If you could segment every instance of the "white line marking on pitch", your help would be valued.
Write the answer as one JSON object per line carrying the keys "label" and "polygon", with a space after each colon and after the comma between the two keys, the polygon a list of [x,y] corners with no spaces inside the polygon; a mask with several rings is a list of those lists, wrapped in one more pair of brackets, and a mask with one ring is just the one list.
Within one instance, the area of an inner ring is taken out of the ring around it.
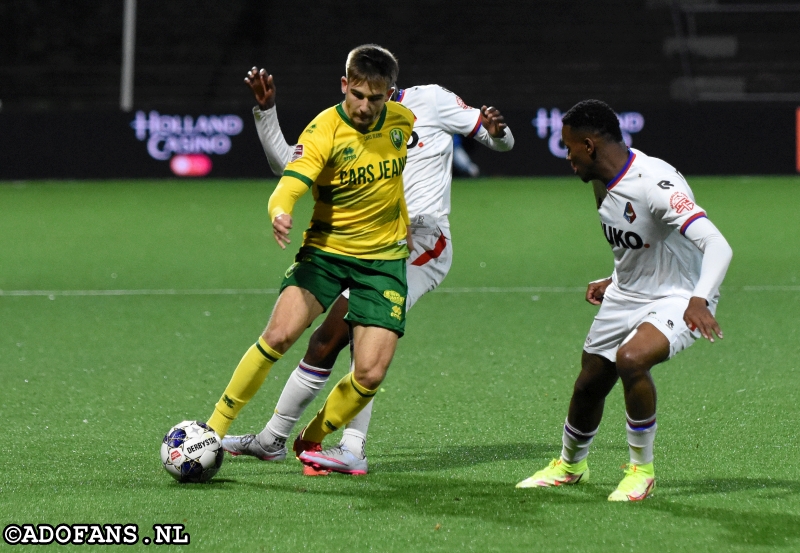
{"label": "white line marking on pitch", "polygon": [[198,295],[260,295],[277,294],[279,289],[154,289],[137,289],[133,290],[0,290],[0,296],[117,296],[160,296],[175,295],[179,296]]}
{"label": "white line marking on pitch", "polygon": [[[204,295],[212,296],[227,295],[273,295],[279,293],[277,288],[265,289],[142,289],[120,290],[0,290],[0,297],[25,297],[106,296],[181,296]],[[448,293],[452,294],[473,293],[575,293],[585,292],[585,287],[442,287],[433,291],[437,293]],[[800,292],[800,286],[765,285],[762,286],[723,287],[723,293],[740,291],[749,292]]]}

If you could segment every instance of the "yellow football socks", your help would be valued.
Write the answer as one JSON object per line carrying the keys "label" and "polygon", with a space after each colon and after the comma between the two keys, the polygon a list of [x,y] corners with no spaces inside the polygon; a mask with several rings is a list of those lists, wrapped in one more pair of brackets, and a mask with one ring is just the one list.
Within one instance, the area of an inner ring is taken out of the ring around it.
{"label": "yellow football socks", "polygon": [[349,422],[371,401],[377,390],[370,390],[360,385],[353,377],[353,373],[349,372],[346,376],[341,379],[331,392],[322,408],[308,425],[305,430],[302,437],[305,441],[322,442],[325,436],[335,431]]}
{"label": "yellow football socks", "polygon": [[259,337],[258,342],[249,348],[237,366],[221,398],[215,406],[214,412],[207,423],[221,438],[226,435],[231,424],[243,406],[249,402],[263,383],[273,364],[283,356],[268,346],[263,337]]}

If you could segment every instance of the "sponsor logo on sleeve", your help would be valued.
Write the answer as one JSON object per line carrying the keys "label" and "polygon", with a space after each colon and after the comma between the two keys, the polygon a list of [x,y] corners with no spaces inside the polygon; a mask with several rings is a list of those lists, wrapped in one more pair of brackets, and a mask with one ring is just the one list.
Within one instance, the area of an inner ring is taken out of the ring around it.
{"label": "sponsor logo on sleeve", "polygon": [[298,160],[302,158],[304,153],[304,147],[302,144],[299,144],[295,145],[293,153],[290,162],[293,162]]}
{"label": "sponsor logo on sleeve", "polygon": [[469,105],[464,102],[457,94],[456,97],[456,101],[459,106],[466,110],[469,109],[473,109]]}
{"label": "sponsor logo on sleeve", "polygon": [[694,209],[695,205],[687,195],[681,192],[676,192],[671,195],[670,200],[670,206],[679,214],[690,211]]}

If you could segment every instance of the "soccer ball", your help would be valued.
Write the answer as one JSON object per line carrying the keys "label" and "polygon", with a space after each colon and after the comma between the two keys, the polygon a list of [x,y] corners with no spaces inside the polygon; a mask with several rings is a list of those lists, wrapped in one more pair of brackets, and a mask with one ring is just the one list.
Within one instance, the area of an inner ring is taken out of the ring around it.
{"label": "soccer ball", "polygon": [[224,457],[224,451],[221,445],[221,440],[215,431],[203,422],[193,421],[183,421],[170,429],[163,439],[160,452],[162,463],[167,472],[181,483],[196,483],[208,481],[218,472]]}

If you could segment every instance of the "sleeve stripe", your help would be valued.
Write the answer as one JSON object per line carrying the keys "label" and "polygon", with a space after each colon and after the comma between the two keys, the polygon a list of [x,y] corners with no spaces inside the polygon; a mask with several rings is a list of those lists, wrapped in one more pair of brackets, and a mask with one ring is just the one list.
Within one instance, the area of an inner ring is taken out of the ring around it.
{"label": "sleeve stripe", "polygon": [[297,172],[292,170],[285,170],[283,174],[284,177],[288,176],[289,177],[293,177],[307,185],[308,187],[312,187],[314,181],[308,177]]}
{"label": "sleeve stripe", "polygon": [[482,124],[480,114],[473,130],[468,134],[467,138],[473,138],[480,128]]}
{"label": "sleeve stripe", "polygon": [[696,214],[691,217],[686,221],[684,223],[681,227],[680,232],[683,235],[688,227],[697,220],[701,218],[707,218],[706,212],[701,212]]}

